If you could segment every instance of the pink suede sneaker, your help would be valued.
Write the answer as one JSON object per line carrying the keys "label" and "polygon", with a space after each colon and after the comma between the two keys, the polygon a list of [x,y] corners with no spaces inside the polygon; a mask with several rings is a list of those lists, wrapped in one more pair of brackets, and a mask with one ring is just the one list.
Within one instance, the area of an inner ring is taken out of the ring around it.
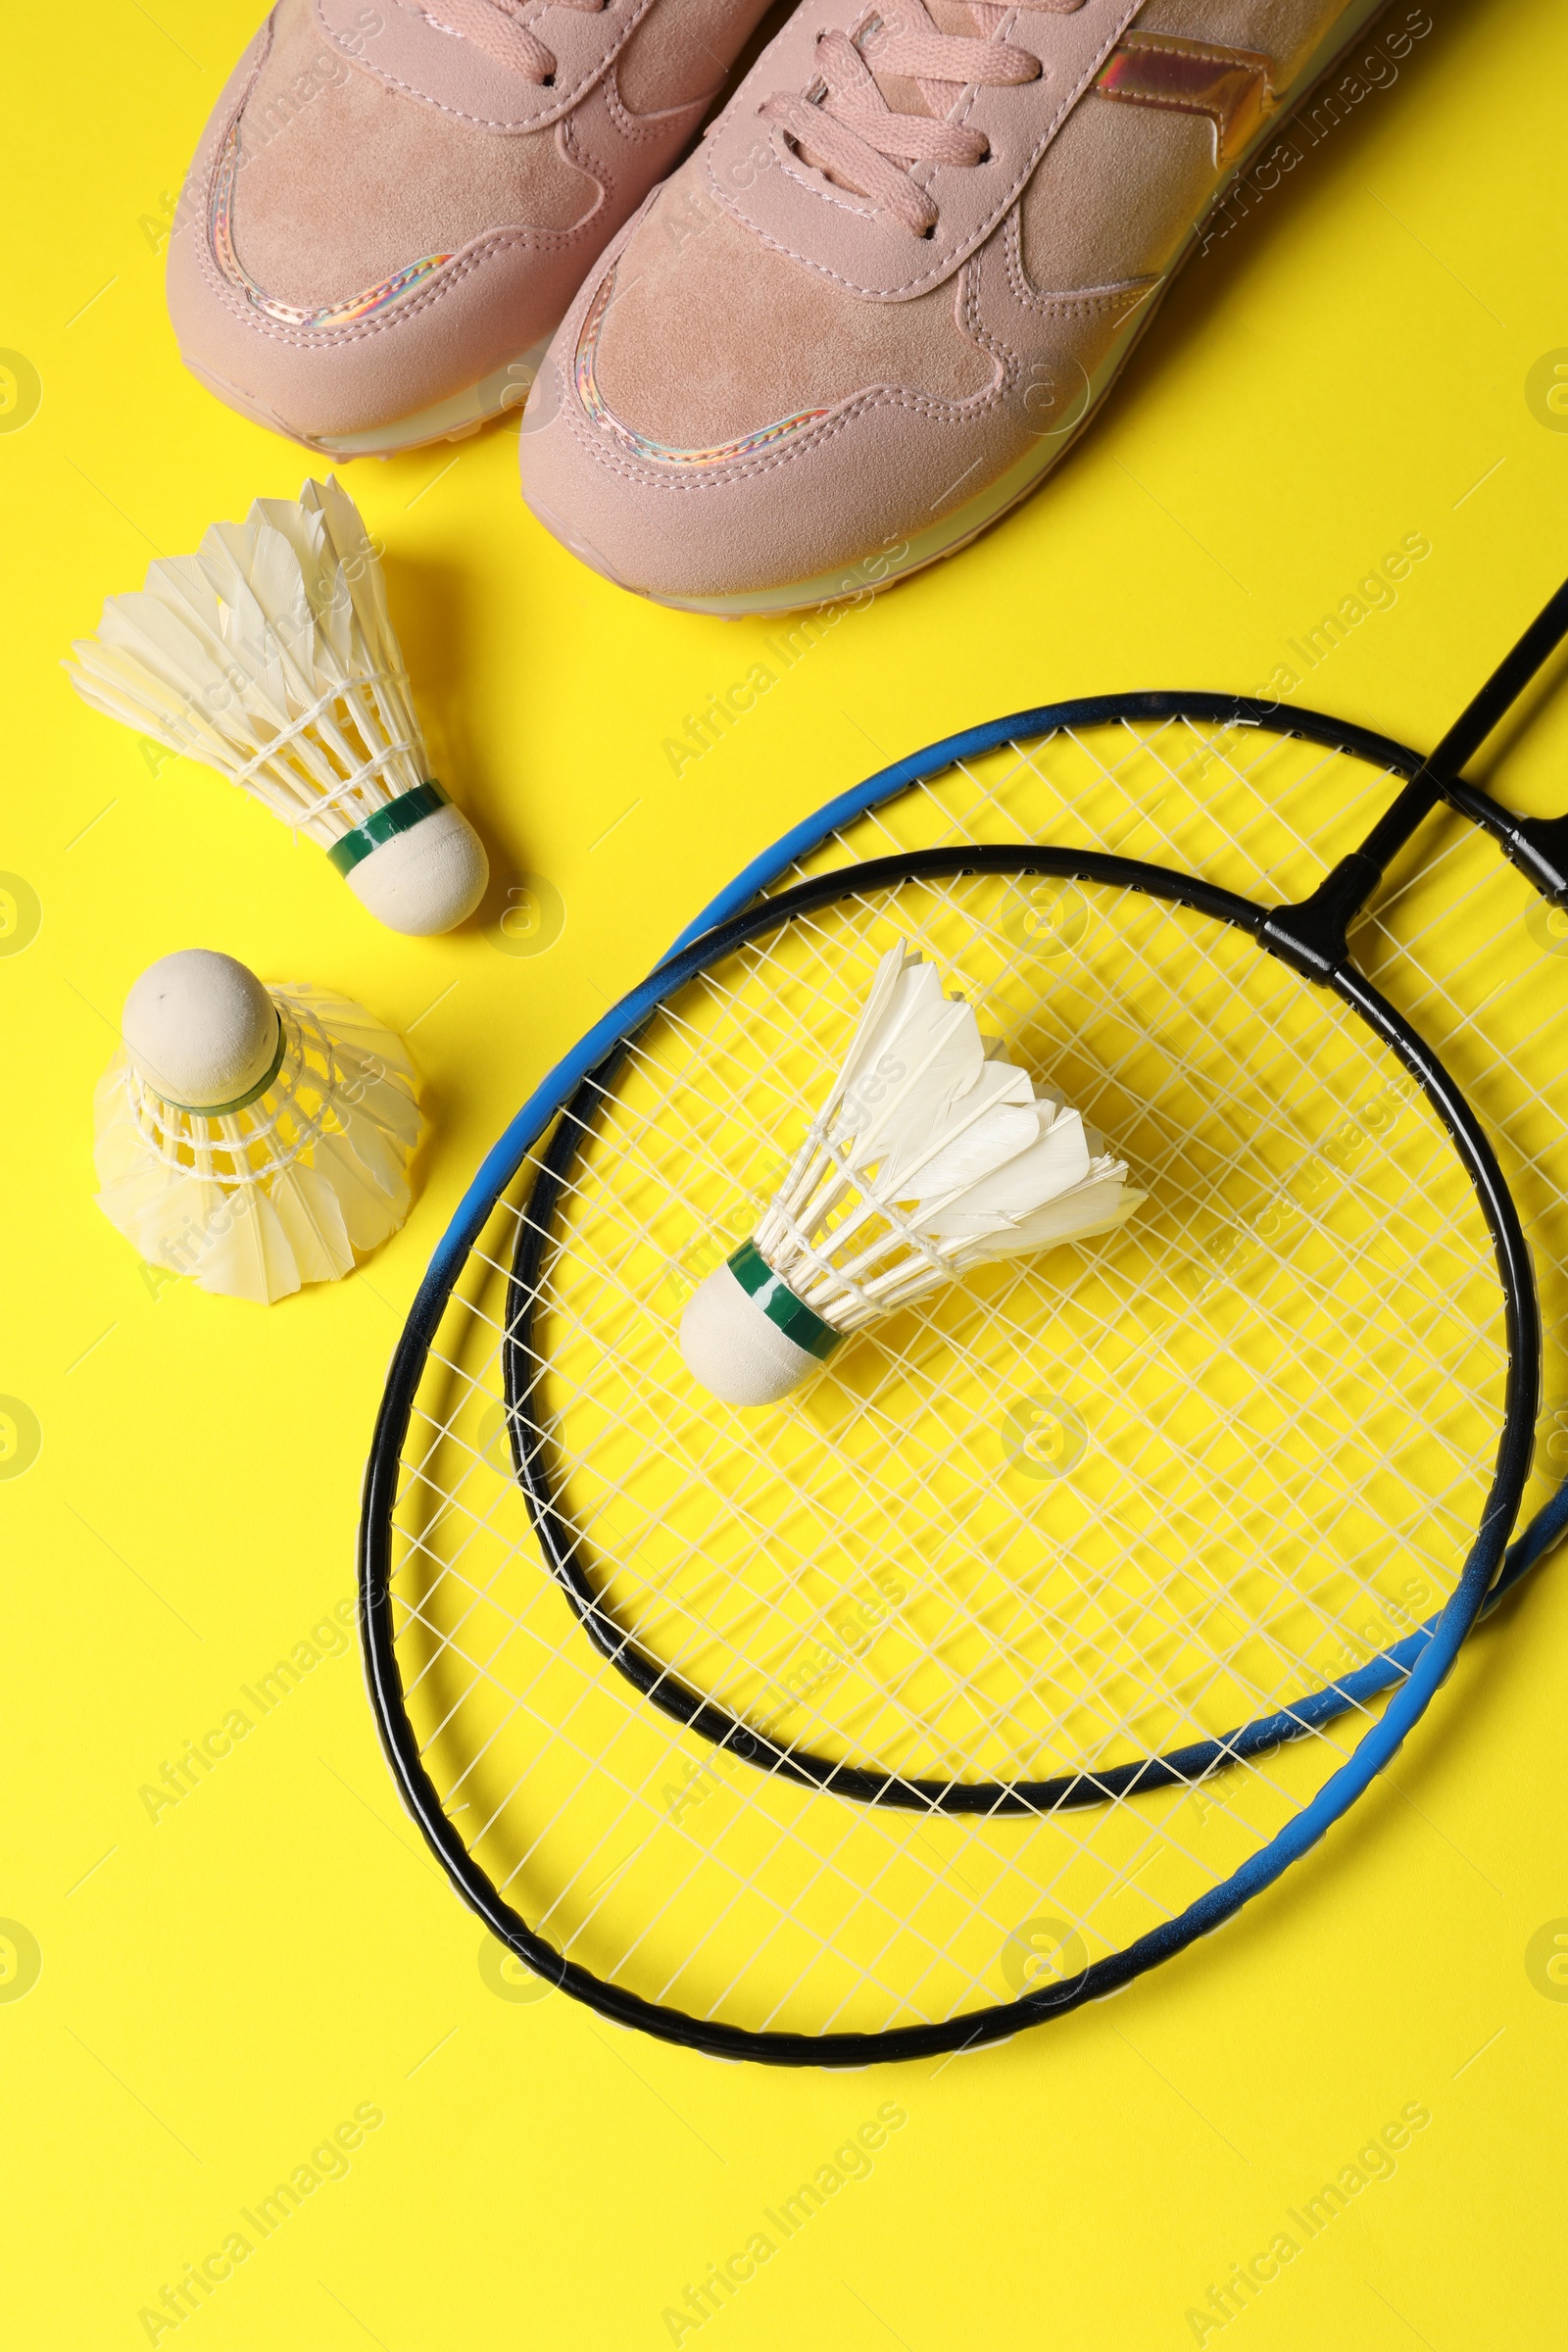
{"label": "pink suede sneaker", "polygon": [[1316,102],[1330,123],[1432,28],[1423,8],[1398,9],[1364,60],[1347,54],[1388,0],[807,0],[740,87],[700,150],[663,185],[584,283],[533,386],[520,436],[523,493],[539,519],[588,564],[627,588],[688,610],[726,613],[791,611],[886,583],[957,549],[1038,484],[1105,393],[1183,260],[1245,198],[1276,183],[1314,135],[1315,112],[1289,146],[1282,119],[1342,58],[1355,70]]}
{"label": "pink suede sneaker", "polygon": [[184,360],[220,399],[329,457],[384,453],[465,433],[524,398],[540,356],[587,269],[694,134],[766,0],[279,0],[233,74],[205,131],[186,187],[169,260],[170,310]]}

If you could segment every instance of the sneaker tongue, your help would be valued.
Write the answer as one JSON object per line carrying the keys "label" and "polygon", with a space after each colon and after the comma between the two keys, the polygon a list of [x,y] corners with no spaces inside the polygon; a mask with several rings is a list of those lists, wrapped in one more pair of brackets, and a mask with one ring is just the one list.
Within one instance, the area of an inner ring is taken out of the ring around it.
{"label": "sneaker tongue", "polygon": [[940,31],[965,38],[984,37],[993,29],[993,23],[1000,23],[1007,12],[1004,8],[989,4],[989,0],[927,0],[927,12]]}

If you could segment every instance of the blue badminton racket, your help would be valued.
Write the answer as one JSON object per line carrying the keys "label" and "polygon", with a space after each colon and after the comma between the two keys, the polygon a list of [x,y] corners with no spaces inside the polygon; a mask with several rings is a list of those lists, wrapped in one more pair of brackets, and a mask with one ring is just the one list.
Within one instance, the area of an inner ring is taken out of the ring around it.
{"label": "blue badminton racket", "polygon": [[[1119,1986],[1231,1916],[1309,1848],[1368,1787],[1423,1712],[1478,1615],[1554,1541],[1567,1514],[1555,1478],[1563,1301],[1546,1287],[1547,1421],[1538,1429],[1543,1340],[1532,1258],[1554,1271],[1568,1242],[1562,1079],[1539,1037],[1562,994],[1567,859],[1556,824],[1515,818],[1461,774],[1568,628],[1564,589],[1429,759],[1336,719],[1219,696],[1131,694],[1020,714],[931,748],[838,800],[749,868],[539,1088],[481,1168],[425,1279],[392,1367],[367,1479],[361,1565],[372,1698],[399,1785],[458,1889],[524,1961],[611,2016],[725,2055],[853,2064],[991,2040]],[[675,1337],[684,1298],[754,1231],[890,944],[932,957],[1017,1061],[1057,1081],[1126,1157],[1148,1205],[1120,1234],[999,1265],[848,1341],[786,1405],[749,1414],[716,1404],[684,1371]]]}

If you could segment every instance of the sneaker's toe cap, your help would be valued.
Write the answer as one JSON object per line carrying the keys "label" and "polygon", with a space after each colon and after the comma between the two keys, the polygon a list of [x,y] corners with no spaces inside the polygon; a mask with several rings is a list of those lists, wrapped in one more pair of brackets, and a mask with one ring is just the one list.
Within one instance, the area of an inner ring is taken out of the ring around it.
{"label": "sneaker's toe cap", "polygon": [[1004,463],[1009,430],[1005,369],[961,328],[954,285],[906,304],[864,303],[759,241],[705,195],[700,156],[660,191],[580,292],[543,364],[524,416],[520,453],[524,498],[546,526],[606,577],[662,601],[745,609],[849,594],[901,566],[903,540],[929,522],[957,476]]}
{"label": "sneaker's toe cap", "polygon": [[[603,189],[548,137],[488,138],[386,88],[323,45],[308,5],[285,0],[241,58],[204,133],[169,250],[168,292],[172,320],[186,365],[233,407],[318,449],[352,452],[357,436],[375,446],[376,429],[416,418],[430,429],[385,439],[389,448],[468,422],[461,396],[487,377],[491,409],[508,405],[507,366],[548,337],[602,239]],[[520,406],[531,368],[509,389]]]}

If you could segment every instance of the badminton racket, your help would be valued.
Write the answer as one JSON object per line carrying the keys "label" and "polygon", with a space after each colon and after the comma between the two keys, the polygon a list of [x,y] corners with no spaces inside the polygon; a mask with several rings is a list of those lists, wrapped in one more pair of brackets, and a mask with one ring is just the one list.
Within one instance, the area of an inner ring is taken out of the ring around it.
{"label": "badminton racket", "polygon": [[[1557,1075],[1537,1038],[1562,988],[1559,834],[1510,814],[1459,774],[1568,628],[1565,589],[1429,759],[1337,720],[1225,697],[1138,694],[1019,715],[934,748],[846,796],[754,865],[534,1095],[484,1165],[426,1277],[393,1364],[368,1475],[361,1560],[372,1698],[402,1790],[461,1892],[529,1965],[610,2015],[723,2054],[851,2064],[989,2041],[1111,1990],[1224,1921],[1313,1844],[1397,1750],[1486,1602],[1555,1539],[1553,1430],[1537,1437],[1542,1339],[1530,1256],[1561,1260]],[[1016,1061],[1049,1077],[1110,1138],[1149,1201],[1122,1233],[994,1267],[854,1339],[786,1405],[746,1415],[717,1404],[686,1375],[673,1337],[684,1296],[751,1230],[839,1058],[877,958],[898,942],[934,957]],[[1503,1562],[1531,1480],[1539,1514]]]}

